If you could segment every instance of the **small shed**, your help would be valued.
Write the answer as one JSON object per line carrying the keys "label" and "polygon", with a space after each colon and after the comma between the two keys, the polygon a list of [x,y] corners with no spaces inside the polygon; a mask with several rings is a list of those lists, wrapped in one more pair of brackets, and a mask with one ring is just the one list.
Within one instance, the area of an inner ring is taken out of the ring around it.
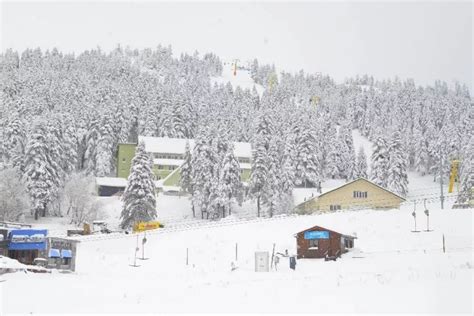
{"label": "small shed", "polygon": [[114,195],[123,193],[127,185],[127,180],[122,178],[106,177],[97,177],[96,180],[97,192],[99,196],[112,196]]}
{"label": "small shed", "polygon": [[48,262],[47,267],[49,268],[65,270],[75,271],[76,263],[77,249],[77,245],[79,241],[71,239],[55,237],[49,237],[47,247],[47,258]]}
{"label": "small shed", "polygon": [[48,231],[45,229],[11,229],[8,234],[8,257],[17,260],[21,263],[29,265],[33,264],[35,258],[45,257],[44,256],[47,246],[47,239]]}
{"label": "small shed", "polygon": [[339,257],[344,253],[346,253],[349,249],[354,247],[355,236],[346,235],[318,226],[314,226],[296,234],[297,242],[297,258],[318,258]]}

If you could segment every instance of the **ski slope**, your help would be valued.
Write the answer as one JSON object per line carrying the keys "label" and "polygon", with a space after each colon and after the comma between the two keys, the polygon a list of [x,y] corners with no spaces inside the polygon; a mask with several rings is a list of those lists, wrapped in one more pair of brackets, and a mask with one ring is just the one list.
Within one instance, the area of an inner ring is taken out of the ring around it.
{"label": "ski slope", "polygon": [[211,84],[227,84],[229,81],[235,90],[239,85],[242,89],[247,89],[252,90],[255,85],[257,92],[261,97],[264,90],[264,87],[260,85],[255,83],[251,77],[249,71],[245,70],[237,70],[235,77],[233,71],[233,66],[229,63],[225,63],[223,70],[222,75],[218,77],[211,77]]}

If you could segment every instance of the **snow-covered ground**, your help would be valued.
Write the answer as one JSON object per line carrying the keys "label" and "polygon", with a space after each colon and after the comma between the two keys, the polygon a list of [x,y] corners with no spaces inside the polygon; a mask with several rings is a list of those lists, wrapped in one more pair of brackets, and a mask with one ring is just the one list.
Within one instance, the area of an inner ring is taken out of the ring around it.
{"label": "snow-covered ground", "polygon": [[[371,312],[419,313],[423,312],[472,313],[473,241],[473,210],[439,210],[434,203],[428,205],[431,209],[431,232],[412,233],[413,221],[410,208],[387,211],[375,211],[369,210],[306,216],[292,216],[241,222],[230,219],[180,230],[163,229],[148,233],[144,261],[138,260],[139,267],[132,267],[137,235],[108,236],[82,241],[78,251],[77,273],[71,274],[30,274],[18,273],[5,275],[6,282],[0,283],[3,287],[3,310],[8,313],[32,313],[139,312]],[[313,259],[298,260],[296,271],[289,270],[287,260],[282,260],[278,270],[265,273],[254,273],[254,251],[271,251],[275,242],[277,251],[296,253],[295,233],[314,225],[319,225],[347,234],[357,233],[356,249],[335,262]],[[425,218],[419,214],[419,229],[424,229]],[[446,239],[446,254],[442,250],[442,236]],[[231,272],[231,262],[236,262],[238,269]],[[236,244],[238,245],[238,260],[234,259]],[[189,264],[186,266],[186,248],[189,252]],[[137,237],[141,241],[143,233]],[[23,300],[28,296],[28,304]]]}

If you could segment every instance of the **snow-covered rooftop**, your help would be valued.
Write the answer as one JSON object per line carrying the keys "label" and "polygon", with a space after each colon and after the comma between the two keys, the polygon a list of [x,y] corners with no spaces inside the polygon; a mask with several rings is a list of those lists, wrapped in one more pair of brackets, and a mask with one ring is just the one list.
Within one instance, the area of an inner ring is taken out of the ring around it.
{"label": "snow-covered rooftop", "polygon": [[[145,143],[145,151],[153,153],[160,153],[179,154],[184,155],[185,151],[186,142],[189,141],[191,151],[194,147],[195,143],[193,139],[185,139],[175,138],[161,137],[139,136],[138,138],[139,142],[142,141]],[[249,158],[252,156],[250,143],[234,142],[234,155],[237,157],[242,157]]]}
{"label": "snow-covered rooftop", "polygon": [[[119,187],[124,187],[124,189],[127,185],[128,180],[124,178],[112,177],[96,177],[96,185],[100,186]],[[157,188],[162,186],[162,180],[156,180],[158,181],[154,181],[155,185]]]}
{"label": "snow-covered rooftop", "polygon": [[123,178],[113,177],[96,177],[96,184],[99,186],[118,187],[126,187],[127,183],[127,180]]}
{"label": "snow-covered rooftop", "polygon": [[295,188],[293,191],[293,198],[295,205],[297,205],[310,199],[321,195],[345,184],[346,182],[341,179],[329,179],[321,183],[321,192],[318,192],[318,188]]}
{"label": "snow-covered rooftop", "polygon": [[154,159],[153,162],[156,165],[173,166],[180,166],[182,165],[184,160],[180,159],[164,159],[158,158],[160,159]]}

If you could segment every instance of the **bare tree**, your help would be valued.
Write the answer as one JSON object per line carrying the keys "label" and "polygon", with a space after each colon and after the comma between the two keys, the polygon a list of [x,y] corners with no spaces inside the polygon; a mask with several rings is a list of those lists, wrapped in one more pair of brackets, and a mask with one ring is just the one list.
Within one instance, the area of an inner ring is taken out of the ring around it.
{"label": "bare tree", "polygon": [[7,221],[17,221],[21,219],[22,215],[24,215],[30,207],[29,199],[24,184],[19,177],[16,169],[8,168],[9,169],[0,170],[0,220]]}
{"label": "bare tree", "polygon": [[71,223],[78,225],[98,219],[101,215],[101,205],[97,198],[95,190],[94,177],[79,173],[74,173],[68,179],[64,187],[62,199],[62,205],[64,214],[71,219]]}

